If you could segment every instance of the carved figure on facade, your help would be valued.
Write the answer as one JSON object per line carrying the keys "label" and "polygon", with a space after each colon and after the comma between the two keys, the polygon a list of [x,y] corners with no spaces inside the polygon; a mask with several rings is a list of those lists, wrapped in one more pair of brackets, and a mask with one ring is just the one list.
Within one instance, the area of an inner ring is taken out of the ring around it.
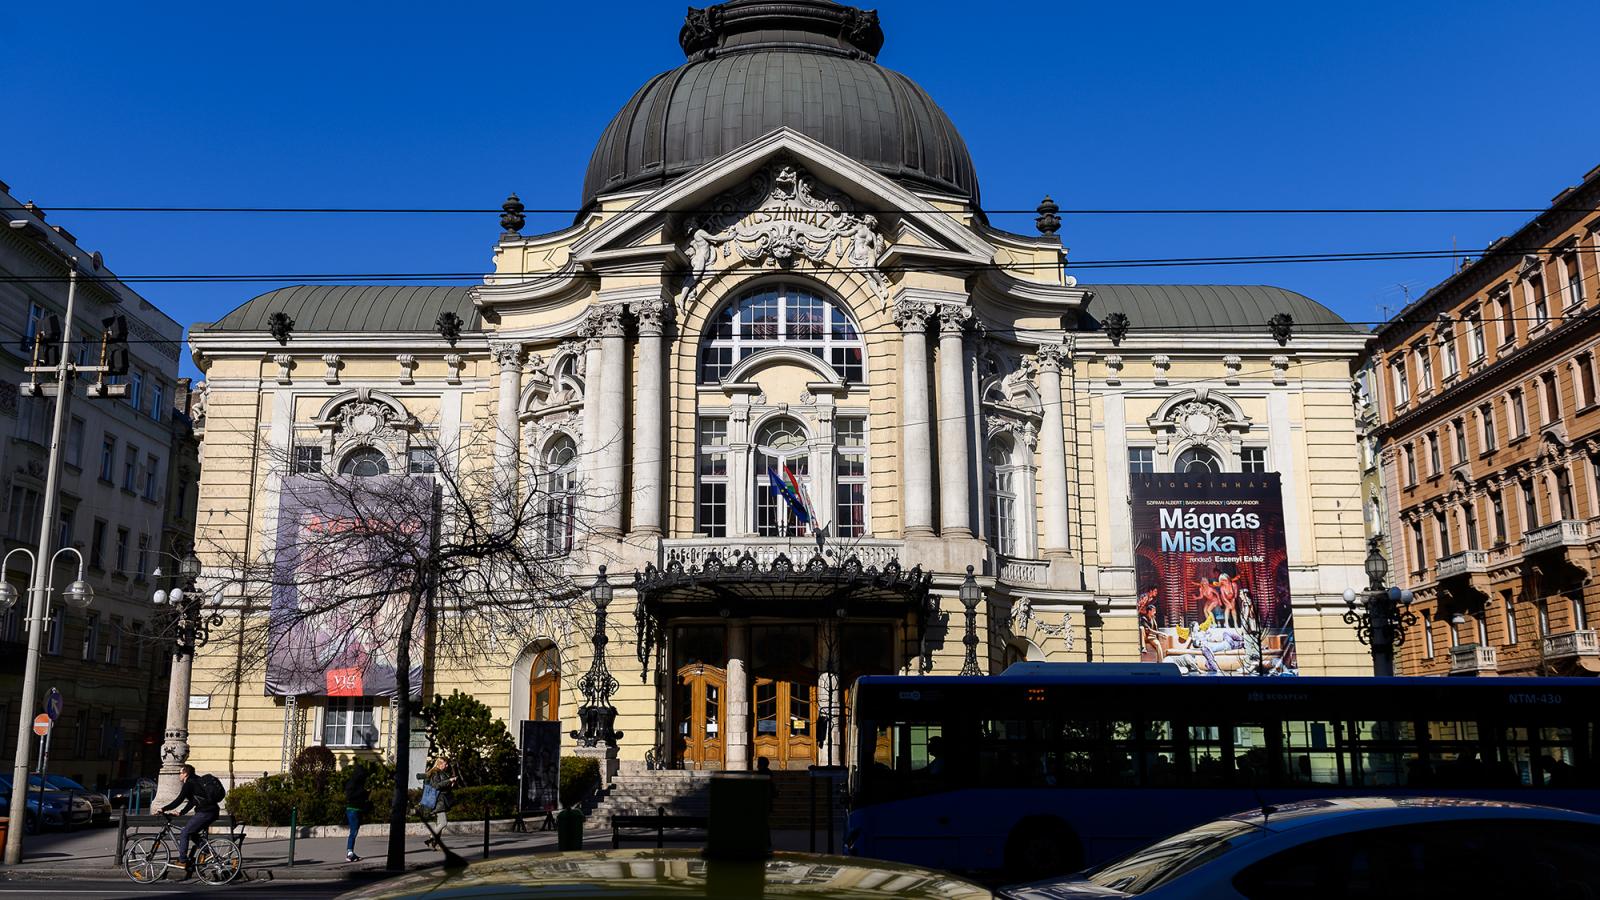
{"label": "carved figure on facade", "polygon": [[853,268],[867,280],[880,299],[887,299],[887,279],[877,266],[885,246],[875,216],[855,212],[848,196],[815,183],[808,171],[792,163],[776,161],[756,173],[745,187],[718,196],[709,205],[715,212],[686,220],[682,227],[684,254],[690,266],[679,297],[685,304],[697,294],[719,256],[725,259],[735,254],[749,263],[790,267],[805,259],[819,265],[831,262]]}
{"label": "carved figure on facade", "polygon": [[370,447],[384,451],[392,458],[402,458],[410,443],[410,434],[418,428],[418,422],[399,407],[397,401],[378,399],[365,389],[359,389],[353,398],[332,409],[317,425],[330,434],[332,455],[338,460],[357,447]]}
{"label": "carved figure on facade", "polygon": [[1069,613],[1063,613],[1059,624],[1048,624],[1041,613],[1037,612],[1029,598],[1024,597],[1014,600],[1010,613],[1009,623],[1012,633],[1019,636],[1028,637],[1038,634],[1058,638],[1062,643],[1062,649],[1067,652],[1072,652],[1075,637]]}

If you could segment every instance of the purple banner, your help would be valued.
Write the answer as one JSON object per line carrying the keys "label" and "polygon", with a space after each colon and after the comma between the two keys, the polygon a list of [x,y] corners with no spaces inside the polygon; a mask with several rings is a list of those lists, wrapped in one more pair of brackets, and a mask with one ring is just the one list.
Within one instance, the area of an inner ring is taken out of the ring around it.
{"label": "purple banner", "polygon": [[[332,485],[325,476],[293,476],[284,478],[280,498],[266,673],[267,695],[394,696],[397,692],[396,663],[408,588],[404,568],[386,562],[407,553],[407,545],[434,540],[433,481],[422,476],[361,476],[351,485]],[[412,631],[410,676],[411,696],[420,699],[426,623],[418,621]]]}

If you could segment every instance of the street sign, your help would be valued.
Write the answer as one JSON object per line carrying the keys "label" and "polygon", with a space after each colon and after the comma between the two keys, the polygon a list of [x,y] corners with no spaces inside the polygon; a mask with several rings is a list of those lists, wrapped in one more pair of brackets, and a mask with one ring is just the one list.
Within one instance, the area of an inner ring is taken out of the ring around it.
{"label": "street sign", "polygon": [[48,693],[45,708],[45,714],[49,717],[52,722],[59,718],[63,708],[64,700],[62,695],[57,688],[52,687]]}
{"label": "street sign", "polygon": [[33,724],[33,732],[37,735],[41,737],[48,735],[51,730],[53,725],[53,721],[48,715],[41,713],[35,717]]}

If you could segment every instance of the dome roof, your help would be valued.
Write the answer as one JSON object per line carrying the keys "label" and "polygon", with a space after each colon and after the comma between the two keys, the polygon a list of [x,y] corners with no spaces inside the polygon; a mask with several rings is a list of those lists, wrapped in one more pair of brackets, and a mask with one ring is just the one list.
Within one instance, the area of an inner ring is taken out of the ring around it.
{"label": "dome roof", "polygon": [[978,204],[978,181],[965,144],[949,118],[915,82],[874,62],[884,38],[875,13],[822,0],[734,0],[704,9],[690,9],[678,39],[688,58],[684,65],[654,77],[639,89],[605,129],[589,163],[583,191],[584,208],[603,193],[658,186],[781,127],[790,127],[911,188],[958,195]]}

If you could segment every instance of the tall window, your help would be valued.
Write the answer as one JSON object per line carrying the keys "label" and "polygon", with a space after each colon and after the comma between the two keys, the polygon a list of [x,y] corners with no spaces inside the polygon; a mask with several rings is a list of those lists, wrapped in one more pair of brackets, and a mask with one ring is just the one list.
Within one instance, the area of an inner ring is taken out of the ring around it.
{"label": "tall window", "polygon": [[75,517],[75,507],[59,506],[57,517],[56,547],[59,548],[71,546],[74,535]]}
{"label": "tall window", "polygon": [[1425,570],[1427,557],[1423,534],[1422,524],[1420,520],[1412,520],[1410,524],[1413,549],[1414,563],[1413,570],[1419,572]]}
{"label": "tall window", "polygon": [[1266,447],[1241,447],[1241,471],[1245,473],[1263,473],[1267,472],[1266,455]]}
{"label": "tall window", "polygon": [[1447,514],[1441,511],[1435,514],[1435,522],[1439,548],[1439,554],[1440,558],[1451,556],[1453,552],[1450,527],[1449,527]]}
{"label": "tall window", "polygon": [[123,490],[131,492],[135,490],[137,482],[137,473],[140,454],[137,446],[130,444],[125,446],[124,459],[124,467],[122,485]]}
{"label": "tall window", "polygon": [[1585,298],[1583,279],[1578,253],[1575,248],[1561,256],[1561,267],[1563,278],[1566,304],[1569,308],[1583,303]]}
{"label": "tall window", "polygon": [[1475,502],[1470,498],[1463,501],[1462,512],[1462,519],[1465,538],[1466,549],[1475,550],[1479,549],[1478,525]]}
{"label": "tall window", "polygon": [[1528,434],[1528,423],[1523,392],[1521,388],[1515,388],[1509,393],[1513,428],[1513,432],[1516,437],[1521,437]]}
{"label": "tall window", "polygon": [[39,491],[19,484],[13,484],[10,494],[8,517],[8,534],[17,541],[30,542],[37,539],[42,517],[43,497]]}
{"label": "tall window", "polygon": [[550,553],[565,553],[572,549],[575,537],[576,497],[576,445],[570,436],[562,435],[551,442],[545,450],[543,461],[545,484],[545,550]]}
{"label": "tall window", "polygon": [[1481,311],[1475,311],[1468,316],[1469,332],[1469,341],[1471,349],[1471,361],[1475,363],[1483,360],[1487,353],[1483,315]]}
{"label": "tall window", "polygon": [[841,537],[860,537],[866,533],[865,516],[866,473],[867,458],[866,419],[857,417],[836,419],[836,533]]}
{"label": "tall window", "polygon": [[1515,645],[1518,641],[1518,632],[1512,592],[1506,591],[1502,593],[1503,609],[1506,625],[1507,643]]}
{"label": "tall window", "polygon": [[1403,405],[1409,402],[1410,394],[1409,381],[1404,357],[1403,355],[1392,361],[1396,399],[1396,405]]}
{"label": "tall window", "polygon": [[1525,532],[1535,527],[1538,522],[1538,517],[1536,499],[1533,483],[1531,479],[1520,480],[1520,487],[1523,503],[1523,531]]}
{"label": "tall window", "polygon": [[1515,341],[1516,337],[1515,311],[1513,301],[1508,293],[1503,293],[1496,302],[1500,325],[1500,336],[1502,345],[1506,345]]}
{"label": "tall window", "polygon": [[1494,416],[1493,403],[1483,403],[1479,408],[1479,420],[1481,431],[1481,442],[1484,452],[1493,452],[1497,446],[1496,426]]}
{"label": "tall window", "polygon": [[530,666],[530,719],[537,721],[559,721],[559,699],[560,677],[557,648],[550,646],[539,652]]}
{"label": "tall window", "polygon": [[1174,465],[1174,472],[1182,474],[1217,473],[1222,471],[1220,460],[1215,453],[1208,449],[1201,447],[1192,447],[1179,456]]}
{"label": "tall window", "polygon": [[1576,357],[1575,364],[1577,371],[1576,381],[1579,389],[1578,405],[1583,408],[1594,404],[1597,400],[1596,385],[1595,363],[1593,353],[1585,352]]}
{"label": "tall window", "polygon": [[1128,447],[1129,470],[1130,474],[1151,474],[1155,473],[1154,460],[1154,450],[1150,447]]}
{"label": "tall window", "polygon": [[1559,420],[1560,416],[1559,396],[1555,372],[1547,372],[1542,374],[1539,381],[1543,413],[1543,420],[1546,425]]}
{"label": "tall window", "polygon": [[324,713],[323,744],[329,747],[358,748],[373,749],[378,741],[372,698],[329,697]]}
{"label": "tall window", "polygon": [[1536,616],[1540,638],[1545,637],[1549,635],[1551,626],[1549,615],[1548,600],[1543,597],[1539,597],[1536,602]]}
{"label": "tall window", "polygon": [[1570,597],[1573,619],[1574,630],[1581,631],[1588,631],[1587,615],[1581,592],[1574,592]]}
{"label": "tall window", "polygon": [[1571,477],[1568,469],[1564,466],[1554,469],[1554,478],[1556,495],[1555,500],[1555,505],[1560,514],[1560,518],[1569,520],[1575,518],[1575,508]]}
{"label": "tall window", "polygon": [[142,389],[146,375],[143,370],[136,368],[130,371],[129,380],[128,401],[135,410],[140,410],[143,399]]}
{"label": "tall window", "polygon": [[1435,644],[1434,624],[1431,612],[1424,610],[1423,615],[1423,653],[1424,659],[1433,659],[1435,654],[1434,642]]}
{"label": "tall window", "polygon": [[1424,392],[1431,391],[1434,387],[1434,379],[1431,356],[1425,343],[1416,346],[1414,350],[1418,360],[1419,376],[1419,391]]}
{"label": "tall window", "polygon": [[1532,272],[1523,284],[1528,304],[1532,310],[1536,326],[1546,323],[1549,319],[1550,313],[1542,275],[1537,272]]}
{"label": "tall window", "polygon": [[107,434],[103,436],[101,457],[99,471],[99,479],[104,482],[111,483],[114,477],[114,470],[117,440],[114,436]]}
{"label": "tall window", "polygon": [[127,575],[130,534],[128,528],[118,528],[116,534],[115,561],[115,571],[120,574]]}
{"label": "tall window", "polygon": [[772,474],[785,481],[790,473],[805,492],[809,495],[809,464],[808,437],[798,422],[787,418],[778,418],[763,424],[756,437],[756,464],[752,473],[757,533],[764,536],[796,536],[804,534],[807,529],[798,520],[787,502],[772,489]]}
{"label": "tall window", "polygon": [[150,540],[148,535],[141,533],[138,539],[135,575],[135,581],[144,582],[148,571]]}
{"label": "tall window", "polygon": [[1437,432],[1429,432],[1426,436],[1430,476],[1442,473],[1442,463]]}
{"label": "tall window", "polygon": [[1454,335],[1448,335],[1442,343],[1442,357],[1445,377],[1450,378],[1459,374],[1459,362],[1457,346]]}
{"label": "tall window", "polygon": [[85,420],[74,415],[70,420],[65,449],[65,460],[66,464],[76,469],[82,469],[82,462],[85,427]]}
{"label": "tall window", "polygon": [[360,477],[366,477],[389,474],[389,463],[384,454],[375,448],[358,448],[345,456],[339,467],[339,474]]}
{"label": "tall window", "polygon": [[161,382],[152,380],[151,389],[151,403],[149,413],[152,419],[159,421],[163,418],[166,399],[164,386]]}
{"label": "tall window", "polygon": [[88,661],[95,661],[98,652],[100,635],[99,630],[100,616],[98,612],[91,611],[87,615],[87,619],[84,632],[82,647],[82,659]]}
{"label": "tall window", "polygon": [[1507,543],[1508,537],[1503,494],[1498,490],[1494,490],[1490,494],[1492,508],[1494,535],[1494,541],[1496,545]]}
{"label": "tall window", "polygon": [[1418,480],[1418,472],[1416,462],[1414,445],[1408,443],[1402,447],[1405,466],[1406,482],[1407,485],[1415,485]]}
{"label": "tall window", "polygon": [[322,470],[323,447],[315,445],[296,445],[294,449],[293,474],[317,474]]}
{"label": "tall window", "polygon": [[147,455],[144,483],[144,499],[153,501],[157,499],[160,463],[159,457],[152,455]]}
{"label": "tall window", "polygon": [[1468,448],[1465,424],[1463,418],[1455,418],[1452,423],[1455,448],[1455,459],[1458,464],[1467,462],[1468,457]]}
{"label": "tall window", "polygon": [[991,441],[987,454],[989,491],[987,499],[989,528],[995,550],[1002,555],[1013,556],[1018,553],[1017,526],[1017,474],[1013,457],[1014,443],[1008,436],[1001,436]]}
{"label": "tall window", "polygon": [[699,478],[697,506],[700,531],[712,537],[726,537],[728,524],[728,457],[727,420],[723,418],[704,418],[699,421]]}
{"label": "tall window", "polygon": [[767,348],[788,347],[810,353],[833,367],[844,381],[856,383],[864,379],[864,345],[860,331],[844,310],[829,301],[790,283],[761,289],[720,309],[709,324],[700,359],[700,381],[719,382],[741,360]]}
{"label": "tall window", "polygon": [[99,569],[103,568],[107,524],[105,520],[96,518],[92,524],[89,565],[94,568]]}

